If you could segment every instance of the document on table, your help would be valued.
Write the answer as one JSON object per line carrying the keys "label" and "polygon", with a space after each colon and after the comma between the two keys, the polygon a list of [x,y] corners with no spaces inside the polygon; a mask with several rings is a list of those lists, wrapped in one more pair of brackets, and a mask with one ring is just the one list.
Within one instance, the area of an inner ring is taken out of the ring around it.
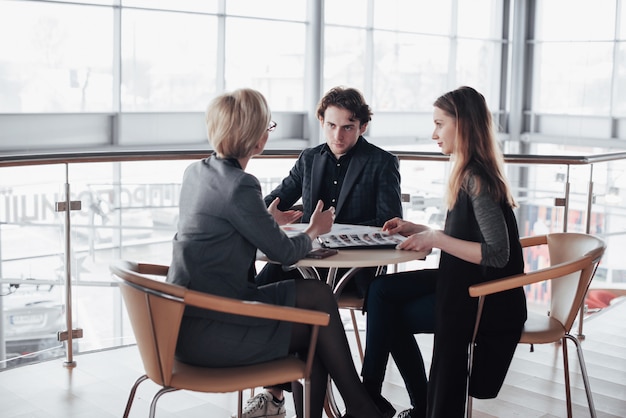
{"label": "document on table", "polygon": [[[319,244],[323,247],[337,249],[356,249],[379,248],[395,248],[399,243],[403,242],[406,238],[398,234],[391,235],[383,231],[378,227],[344,224],[333,224],[331,231],[318,237]],[[308,224],[290,224],[282,227],[285,232],[289,235],[293,235],[303,232],[306,228]]]}

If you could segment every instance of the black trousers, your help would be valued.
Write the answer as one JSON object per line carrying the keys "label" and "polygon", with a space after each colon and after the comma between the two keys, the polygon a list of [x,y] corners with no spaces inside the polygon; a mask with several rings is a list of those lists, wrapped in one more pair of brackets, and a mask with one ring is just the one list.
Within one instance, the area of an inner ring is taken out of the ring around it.
{"label": "black trousers", "polygon": [[[284,280],[297,279],[303,279],[302,274],[296,269],[285,270],[281,265],[273,263],[267,263],[261,271],[255,276],[255,283],[260,286]],[[352,279],[347,283],[342,292],[353,293],[364,299],[366,296],[369,285],[375,277],[377,268],[364,268],[355,274]],[[291,392],[291,383],[285,383],[273,386],[275,388]],[[325,279],[329,270],[321,267],[318,271],[320,278]],[[349,269],[338,269],[337,276],[339,279]]]}

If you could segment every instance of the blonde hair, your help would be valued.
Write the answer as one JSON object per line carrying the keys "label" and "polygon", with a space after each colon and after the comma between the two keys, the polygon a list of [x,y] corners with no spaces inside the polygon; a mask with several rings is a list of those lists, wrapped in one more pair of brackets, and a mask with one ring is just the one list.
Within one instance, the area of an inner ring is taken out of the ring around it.
{"label": "blonde hair", "polygon": [[[504,159],[496,138],[492,117],[485,100],[484,96],[471,87],[464,86],[440,96],[433,104],[456,120],[456,138],[453,163],[448,184],[446,201],[448,209],[453,209],[460,191],[464,190],[469,194],[474,193],[478,194],[484,186],[489,194],[496,202],[505,203],[512,207],[516,205],[504,172]],[[468,179],[471,174],[475,175],[474,190],[468,190]]]}
{"label": "blonde hair", "polygon": [[251,156],[256,145],[267,129],[271,118],[271,113],[265,97],[259,92],[248,88],[244,88],[220,95],[213,99],[207,109],[205,116],[208,140],[220,156],[227,158],[245,158]]}

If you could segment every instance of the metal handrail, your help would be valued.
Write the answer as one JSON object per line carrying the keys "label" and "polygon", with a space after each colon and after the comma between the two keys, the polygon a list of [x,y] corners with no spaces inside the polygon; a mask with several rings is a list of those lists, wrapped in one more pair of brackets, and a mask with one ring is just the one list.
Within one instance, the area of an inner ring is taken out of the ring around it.
{"label": "metal handrail", "polygon": [[[9,154],[0,155],[0,167],[53,164],[103,162],[147,161],[164,160],[180,160],[204,158],[212,152],[211,150],[199,150],[195,149],[181,150],[111,150],[47,153]],[[569,155],[542,155],[504,154],[505,163],[525,164],[568,165],[585,165],[626,159],[626,152],[615,152],[602,154],[573,156]],[[392,152],[401,160],[438,161],[447,161],[449,157],[438,152],[426,152],[396,151]],[[266,150],[260,155],[254,158],[296,158],[302,150],[278,150]]]}

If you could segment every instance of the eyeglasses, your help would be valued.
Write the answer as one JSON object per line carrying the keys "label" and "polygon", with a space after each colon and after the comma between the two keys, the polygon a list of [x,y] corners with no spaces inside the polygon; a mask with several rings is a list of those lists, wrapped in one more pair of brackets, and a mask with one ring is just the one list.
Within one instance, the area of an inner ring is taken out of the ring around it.
{"label": "eyeglasses", "polygon": [[267,129],[268,132],[272,132],[276,129],[277,125],[278,124],[274,121],[270,121],[269,125]]}

